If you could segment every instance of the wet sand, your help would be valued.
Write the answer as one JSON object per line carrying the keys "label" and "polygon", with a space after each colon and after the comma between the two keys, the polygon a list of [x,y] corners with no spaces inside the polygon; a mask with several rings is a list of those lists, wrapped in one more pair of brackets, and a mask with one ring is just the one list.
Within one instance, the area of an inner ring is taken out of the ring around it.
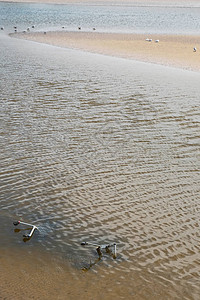
{"label": "wet sand", "polygon": [[[0,259],[1,263],[0,278],[1,283],[0,296],[1,299],[54,299],[70,299],[74,300],[79,299],[85,300],[92,299],[109,299],[116,298],[117,294],[120,300],[124,293],[128,298],[126,299],[140,299],[140,290],[142,283],[137,280],[133,283],[129,282],[130,286],[129,291],[127,288],[127,284],[123,285],[119,284],[121,279],[113,273],[113,276],[107,275],[103,271],[100,263],[95,266],[89,272],[72,268],[63,258],[63,261],[54,255],[35,250],[33,252],[23,248],[13,251],[13,249],[0,250]],[[134,297],[134,293],[138,298],[132,298],[131,293]]]}
{"label": "wet sand", "polygon": [[[155,35],[133,34],[110,33],[88,32],[74,32],[61,31],[57,32],[48,32],[44,34],[44,32],[31,32],[10,34],[13,37],[20,38],[42,43],[63,47],[75,49],[79,49],[90,52],[137,60],[145,62],[170,66],[196,71],[200,71],[200,45],[200,36],[170,35]],[[198,49],[195,53],[193,49],[195,47]],[[152,39],[152,41],[148,41],[145,39]]]}
{"label": "wet sand", "polygon": [[1,261],[0,278],[1,285],[0,294],[0,299],[5,299],[10,300],[14,299],[18,300],[33,299],[67,299],[74,300],[103,299],[107,300],[114,299],[121,299],[140,300],[149,299],[157,300],[164,299],[177,299],[176,294],[181,294],[184,289],[186,296],[195,295],[195,290],[191,292],[191,288],[184,288],[185,280],[179,287],[178,290],[159,276],[154,276],[149,272],[144,271],[141,275],[143,279],[139,278],[137,270],[130,272],[128,264],[124,262],[124,272],[118,271],[115,264],[111,277],[110,268],[106,267],[102,268],[102,262],[99,262],[88,271],[72,268],[65,260],[40,250],[29,251],[25,248],[17,249],[5,249],[0,249],[0,263]]}

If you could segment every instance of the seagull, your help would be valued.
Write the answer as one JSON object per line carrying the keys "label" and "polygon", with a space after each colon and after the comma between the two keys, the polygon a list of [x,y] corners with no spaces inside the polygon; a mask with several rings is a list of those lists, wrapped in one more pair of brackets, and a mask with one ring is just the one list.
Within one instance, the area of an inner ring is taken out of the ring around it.
{"label": "seagull", "polygon": [[148,38],[147,37],[146,41],[151,42],[153,40]]}
{"label": "seagull", "polygon": [[157,43],[160,41],[158,39],[154,41]]}
{"label": "seagull", "polygon": [[193,52],[196,52],[197,50],[195,46],[193,49]]}

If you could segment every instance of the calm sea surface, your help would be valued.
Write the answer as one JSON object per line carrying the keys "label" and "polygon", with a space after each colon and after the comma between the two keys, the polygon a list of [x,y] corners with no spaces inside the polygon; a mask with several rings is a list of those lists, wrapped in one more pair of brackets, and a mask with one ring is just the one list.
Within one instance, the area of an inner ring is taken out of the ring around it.
{"label": "calm sea surface", "polygon": [[[169,15],[164,15],[164,8],[151,8],[148,17],[153,19],[150,29],[149,22],[140,24],[149,8],[64,6],[0,3],[0,18],[5,30],[0,32],[0,66],[1,70],[0,93],[0,240],[0,255],[1,263],[6,260],[6,248],[19,253],[25,249],[34,255],[35,251],[62,258],[62,262],[70,262],[70,268],[76,272],[74,290],[78,288],[80,278],[89,285],[91,293],[87,299],[143,299],[200,299],[200,223],[199,219],[200,209],[200,109],[199,105],[200,85],[200,74],[192,72],[71,50],[14,39],[7,36],[14,24],[22,28],[26,24],[39,24],[39,28],[58,27],[65,24],[70,27],[82,24],[87,28],[93,24],[91,16],[102,30],[129,31],[130,19],[136,14],[131,30],[138,31],[158,30],[171,32],[175,22],[177,31],[194,32],[197,15],[199,23],[199,9],[168,9]],[[82,278],[82,269],[90,267],[97,257],[94,247],[83,247],[79,244],[84,241],[100,244],[117,242],[117,260],[104,253],[103,259],[89,269],[93,276],[93,286],[87,277]],[[14,233],[12,222],[18,219],[39,226],[30,242],[23,243],[23,232]],[[105,295],[92,297],[96,284],[106,279],[110,282]],[[158,17],[158,10],[164,24],[156,30],[154,16]],[[33,299],[20,296],[16,291],[15,299]],[[3,291],[8,294],[8,285],[4,284]],[[59,299],[75,299],[60,295]],[[175,21],[173,14],[183,23]],[[21,283],[22,290],[27,283]],[[45,299],[36,295],[35,299]],[[188,11],[193,19],[188,18]]]}
{"label": "calm sea surface", "polygon": [[91,28],[96,27],[98,31],[111,32],[123,32],[146,33],[162,33],[185,34],[200,34],[200,7],[169,7],[163,6],[157,7],[141,6],[143,7],[131,6],[105,6],[99,5],[95,6],[71,5],[34,4],[12,3],[1,3],[0,5],[0,26],[4,26],[5,28],[13,31],[13,26],[18,26],[19,30],[27,29],[28,26],[35,25],[37,30],[55,30],[59,29],[63,26],[69,30],[76,30],[78,26],[81,26],[83,30],[91,30]]}

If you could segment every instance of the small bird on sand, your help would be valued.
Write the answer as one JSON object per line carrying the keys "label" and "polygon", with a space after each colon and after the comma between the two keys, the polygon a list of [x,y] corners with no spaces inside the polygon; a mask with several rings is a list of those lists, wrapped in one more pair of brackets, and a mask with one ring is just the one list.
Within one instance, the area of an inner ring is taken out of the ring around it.
{"label": "small bird on sand", "polygon": [[197,50],[195,46],[193,49],[193,52],[196,52]]}

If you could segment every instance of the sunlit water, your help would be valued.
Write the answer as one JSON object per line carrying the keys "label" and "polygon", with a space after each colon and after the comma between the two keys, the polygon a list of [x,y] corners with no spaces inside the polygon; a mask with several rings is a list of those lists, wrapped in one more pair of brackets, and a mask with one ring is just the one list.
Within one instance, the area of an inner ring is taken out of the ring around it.
{"label": "sunlit water", "polygon": [[[97,257],[94,247],[81,247],[82,240],[101,244],[117,242],[117,259],[113,260],[111,256],[104,253],[102,261],[90,269],[100,273],[103,279],[107,274],[115,278],[118,285],[123,285],[125,298],[133,299],[134,282],[144,285],[142,299],[200,299],[199,281],[200,269],[199,246],[200,241],[199,224],[200,200],[199,182],[200,178],[199,165],[200,110],[199,105],[199,73],[185,71],[126,60],[43,45],[10,38],[1,31],[0,40],[1,91],[0,164],[1,194],[0,192],[1,249],[12,248],[19,251],[26,246],[30,253],[36,250],[60,257],[78,271],[95,261]],[[18,219],[36,224],[39,229],[28,243],[23,242],[23,232],[15,233],[11,222]],[[155,293],[149,292],[148,286],[149,282]],[[123,299],[116,293],[116,299]]]}
{"label": "sunlit water", "polygon": [[117,6],[89,5],[54,5],[50,4],[46,5],[40,4],[6,3],[0,3],[0,26],[4,26],[8,30],[13,31],[13,26],[17,26],[21,31],[35,25],[35,30],[56,30],[65,27],[65,30],[77,30],[77,26],[81,26],[83,30],[91,30],[94,26],[98,31],[111,32],[123,32],[146,33],[162,33],[185,34],[199,34],[200,28],[200,7],[171,7],[161,6],[156,7],[121,5]]}

